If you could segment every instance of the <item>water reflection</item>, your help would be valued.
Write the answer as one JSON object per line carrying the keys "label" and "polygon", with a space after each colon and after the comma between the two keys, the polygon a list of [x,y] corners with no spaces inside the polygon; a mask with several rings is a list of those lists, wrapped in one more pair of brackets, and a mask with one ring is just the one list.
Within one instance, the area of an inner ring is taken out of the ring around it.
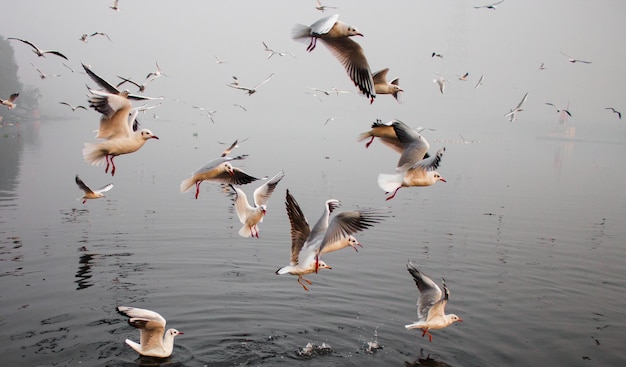
{"label": "water reflection", "polygon": [[442,361],[434,360],[436,359],[431,358],[429,354],[424,357],[423,354],[423,348],[420,352],[420,357],[415,361],[405,361],[404,364],[405,367],[429,366],[432,367],[451,367],[451,365]]}
{"label": "water reflection", "polygon": [[94,285],[90,280],[92,277],[92,265],[95,255],[86,253],[80,256],[79,259],[79,265],[78,270],[75,276],[78,279],[75,281],[77,284],[77,290],[85,289]]}

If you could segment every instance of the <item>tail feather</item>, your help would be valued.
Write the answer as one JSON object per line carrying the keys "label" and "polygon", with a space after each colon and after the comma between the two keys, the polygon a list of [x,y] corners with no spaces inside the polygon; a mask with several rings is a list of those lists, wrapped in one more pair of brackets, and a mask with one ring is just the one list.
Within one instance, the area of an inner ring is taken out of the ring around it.
{"label": "tail feather", "polygon": [[188,191],[195,185],[195,181],[192,176],[191,178],[186,179],[181,182],[180,188],[180,192],[183,193],[187,192]]}
{"label": "tail feather", "polygon": [[101,164],[105,161],[106,153],[98,148],[98,144],[89,143],[85,143],[82,153],[85,161],[91,164],[96,166]]}
{"label": "tail feather", "polygon": [[407,330],[416,329],[420,329],[424,327],[424,326],[423,322],[416,322],[414,323],[405,325],[405,327]]}
{"label": "tail feather", "polygon": [[311,29],[309,26],[300,24],[296,24],[292,29],[292,38],[295,40],[303,42],[307,40],[311,36],[310,31],[311,33]]}
{"label": "tail feather", "polygon": [[378,184],[380,188],[386,192],[394,192],[397,188],[401,187],[403,182],[404,176],[402,173],[391,174],[387,174],[381,173],[378,177]]}
{"label": "tail feather", "polygon": [[238,233],[239,233],[240,236],[245,237],[250,237],[252,236],[252,232],[249,226],[245,225],[243,226],[242,226]]}
{"label": "tail feather", "polygon": [[360,142],[364,140],[372,137],[372,135],[370,131],[366,131],[368,132],[361,133],[358,137],[357,141]]}
{"label": "tail feather", "polygon": [[142,351],[141,345],[129,339],[126,339],[125,342],[128,345],[132,348],[139,353],[143,352]]}

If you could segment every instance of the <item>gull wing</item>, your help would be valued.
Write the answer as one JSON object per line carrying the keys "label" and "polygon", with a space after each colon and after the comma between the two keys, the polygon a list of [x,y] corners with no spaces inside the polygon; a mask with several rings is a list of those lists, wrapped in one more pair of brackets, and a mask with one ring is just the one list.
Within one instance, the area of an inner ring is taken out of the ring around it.
{"label": "gull wing", "polygon": [[297,265],[300,252],[304,244],[309,236],[311,231],[307,220],[295,199],[287,188],[286,193],[286,208],[291,227],[291,238],[292,242],[291,249],[291,255],[290,262],[292,266]]}
{"label": "gull wing", "polygon": [[407,269],[413,278],[417,286],[419,293],[417,304],[417,311],[418,321],[425,321],[429,318],[429,313],[435,304],[441,300],[442,292],[440,288],[427,276],[418,269],[409,261],[407,265]]}
{"label": "gull wing", "polygon": [[281,171],[273,177],[255,190],[253,196],[254,194],[254,201],[256,206],[266,205],[270,197],[275,189],[277,185],[284,176],[284,172]]}

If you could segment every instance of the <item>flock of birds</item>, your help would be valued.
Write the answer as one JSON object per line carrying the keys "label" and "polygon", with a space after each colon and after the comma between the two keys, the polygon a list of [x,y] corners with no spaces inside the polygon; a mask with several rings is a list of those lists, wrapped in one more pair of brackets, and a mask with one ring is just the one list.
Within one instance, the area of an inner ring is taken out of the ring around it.
{"label": "flock of birds", "polygon": [[[339,206],[339,200],[331,199],[326,201],[322,215],[312,228],[290,191],[286,190],[285,204],[291,227],[290,263],[276,271],[277,275],[289,274],[297,276],[297,281],[307,292],[312,282],[303,276],[332,268],[320,258],[323,254],[350,247],[357,251],[361,245],[354,235],[371,227],[385,219],[388,213],[383,209],[364,209],[345,211],[332,215]],[[140,128],[137,115],[146,106],[133,108],[130,100],[156,100],[160,99],[134,94],[120,88],[125,83],[134,85],[143,93],[148,83],[165,74],[157,62],[157,69],[147,75],[143,84],[118,75],[121,80],[116,86],[94,72],[89,65],[81,64],[85,72],[101,89],[89,88],[89,107],[101,114],[96,143],[85,143],[82,153],[85,161],[92,165],[105,165],[105,173],[116,173],[115,157],[136,152],[149,140],[160,139],[148,129]],[[358,141],[366,141],[366,149],[377,138],[400,155],[394,173],[378,175],[378,186],[388,194],[386,200],[393,199],[401,188],[427,186],[446,181],[436,170],[441,162],[446,147],[439,148],[434,154],[429,154],[430,145],[418,129],[413,128],[398,120],[383,122],[378,120],[371,125],[371,129],[357,136]],[[259,237],[259,226],[267,212],[268,201],[285,174],[282,170],[272,177],[257,178],[234,166],[234,162],[245,159],[247,155],[230,156],[231,151],[239,145],[237,140],[220,155],[181,181],[180,190],[183,194],[195,187],[195,199],[199,196],[201,183],[205,181],[229,185],[235,196],[234,207],[242,226],[238,233],[241,237]],[[388,68],[372,73],[363,49],[352,37],[363,36],[355,27],[338,20],[337,14],[322,18],[310,25],[297,24],[292,31],[292,39],[307,43],[306,51],[312,52],[320,40],[343,66],[354,85],[372,104],[378,94],[389,94],[401,103],[399,77],[388,81]],[[404,326],[408,329],[419,329],[433,341],[429,330],[444,328],[463,319],[453,314],[446,314],[445,309],[450,293],[443,280],[443,290],[409,261],[407,268],[419,290],[417,309],[418,321]],[[128,318],[128,323],[140,330],[140,344],[127,339],[126,343],[141,355],[157,357],[171,356],[175,337],[183,333],[175,329],[165,330],[166,320],[154,311],[132,307],[118,306],[117,311]],[[76,175],[75,182],[84,193],[80,200],[98,199],[114,187],[112,183],[94,191]],[[43,50],[26,40],[18,38],[8,38],[28,45],[39,58],[49,54],[68,60],[61,52],[54,50]],[[242,86],[236,76],[229,87],[242,90],[251,95],[275,75],[271,75],[253,87]],[[527,92],[518,104],[504,116],[515,122],[528,96]],[[253,191],[252,204],[244,191],[238,187],[258,180],[265,181]],[[297,57],[291,53],[275,51],[263,42],[268,59],[276,55]],[[0,99],[1,104],[13,109],[20,93],[15,93],[5,100]],[[81,35],[80,40],[86,43],[89,37],[100,36],[111,37],[101,32]],[[447,81],[440,75],[435,80],[442,95]],[[310,88],[326,95],[345,92],[337,89],[328,91]],[[322,12],[335,7],[323,5],[317,0],[316,9]],[[494,10],[501,2],[475,7]],[[571,63],[590,63],[564,54]],[[88,108],[60,102],[74,110]],[[560,112],[571,113],[550,103],[546,103]],[[119,4],[116,0],[110,8],[119,12]],[[480,87],[484,81],[482,75],[474,88]],[[621,118],[621,113],[611,107],[606,107]],[[459,76],[459,80],[467,80],[469,72]],[[431,56],[443,59],[443,55],[433,52]],[[48,77],[38,69],[42,79]],[[216,63],[225,63],[216,56]]]}

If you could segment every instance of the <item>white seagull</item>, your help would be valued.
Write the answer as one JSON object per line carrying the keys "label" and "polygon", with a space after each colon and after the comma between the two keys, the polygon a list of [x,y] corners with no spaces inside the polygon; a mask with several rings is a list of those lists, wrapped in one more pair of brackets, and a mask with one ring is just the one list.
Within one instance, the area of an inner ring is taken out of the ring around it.
{"label": "white seagull", "polygon": [[163,73],[161,68],[158,63],[157,61],[156,64],[157,70],[148,74],[147,73],[146,79],[153,79],[157,78],[161,76],[167,76],[167,74]]}
{"label": "white seagull", "polygon": [[184,193],[190,190],[194,185],[196,186],[195,197],[197,200],[199,193],[200,184],[204,181],[216,182],[234,185],[248,184],[259,179],[254,177],[253,177],[238,168],[232,166],[231,162],[229,161],[245,159],[248,155],[242,155],[234,157],[225,156],[213,160],[194,172],[190,177],[182,181],[180,187],[180,192]]}
{"label": "white seagull", "polygon": [[116,86],[112,84],[92,71],[90,66],[82,64],[83,68],[89,77],[108,93],[120,95],[123,93],[127,96],[128,99],[135,100],[157,100],[164,99],[161,97],[148,97],[134,94],[130,94],[127,90],[121,90]]}
{"label": "white seagull", "polygon": [[338,20],[339,15],[332,15],[318,20],[309,26],[300,24],[295,25],[292,31],[292,36],[294,40],[306,42],[310,40],[307,51],[312,52],[316,45],[317,39],[321,39],[331,52],[340,62],[344,67],[352,81],[365,96],[370,99],[372,104],[376,95],[371,71],[365,55],[360,45],[351,39],[352,36],[363,36],[357,29],[349,25]]}
{"label": "white seagull", "polygon": [[399,103],[403,102],[401,100],[400,92],[404,92],[402,88],[399,87],[399,78],[395,78],[389,82],[387,80],[387,74],[390,68],[386,68],[373,73],[372,76],[373,80],[376,94],[391,94]]}
{"label": "white seagull", "polygon": [[59,102],[59,103],[67,106],[71,108],[73,112],[77,109],[80,109],[87,110],[87,108],[81,105],[75,106],[74,106],[69,103],[65,102]]}
{"label": "white seagull", "polygon": [[445,314],[445,307],[448,301],[450,293],[445,284],[445,280],[442,279],[444,291],[442,297],[442,291],[433,281],[418,269],[409,261],[407,265],[407,269],[412,276],[417,286],[419,293],[417,304],[417,311],[418,321],[404,326],[407,330],[416,329],[420,329],[423,331],[422,336],[428,335],[430,343],[432,340],[432,336],[429,331],[444,328],[449,326],[455,322],[462,322],[463,320],[455,314]]}
{"label": "white seagull", "polygon": [[320,0],[316,0],[316,4],[315,8],[320,11],[323,12],[328,9],[337,9],[337,7],[329,6],[322,5],[321,1]]}
{"label": "white seagull", "polygon": [[140,343],[133,342],[129,338],[124,341],[138,353],[144,356],[163,358],[169,357],[172,354],[175,336],[185,334],[175,329],[169,329],[165,331],[166,320],[158,313],[150,310],[131,307],[117,306],[117,311],[124,316],[129,317],[128,324],[140,330]]}
{"label": "white seagull", "polygon": [[571,63],[574,63],[579,62],[587,64],[591,64],[593,62],[581,60],[573,58],[570,56],[562,52],[559,52],[563,55],[569,59],[567,60]]}
{"label": "white seagull", "polygon": [[448,80],[443,78],[440,74],[436,72],[435,74],[439,75],[437,79],[433,79],[433,82],[438,84],[439,89],[441,94],[444,94],[445,86],[448,81]]}
{"label": "white seagull", "polygon": [[265,48],[265,51],[269,52],[267,59],[271,58],[273,55],[277,55],[282,56],[289,55],[293,57],[293,58],[297,58],[293,53],[289,52],[281,52],[275,51],[267,46],[267,45],[263,40],[262,43]]}
{"label": "white seagull", "polygon": [[250,96],[255,93],[256,93],[258,88],[269,81],[276,74],[272,73],[264,80],[252,88],[240,86],[237,77],[233,76],[234,80],[234,82],[230,84],[227,84],[227,86],[237,89],[247,91],[248,95]]}
{"label": "white seagull", "polygon": [[517,106],[508,113],[503,116],[508,117],[509,117],[509,122],[513,122],[517,120],[517,113],[523,111],[522,106],[527,99],[528,93],[529,92],[527,92]]}
{"label": "white seagull", "polygon": [[481,76],[476,84],[474,88],[476,89],[482,85],[483,85],[484,75],[481,75]]}
{"label": "white seagull", "polygon": [[101,188],[97,190],[93,190],[85,184],[83,180],[79,178],[79,174],[75,176],[75,181],[79,188],[84,191],[84,195],[76,200],[81,200],[84,205],[88,199],[96,199],[104,197],[103,193],[108,191],[112,188],[114,184],[110,183]]}
{"label": "white seagull", "polygon": [[59,77],[62,75],[58,74],[46,74],[44,73],[38,68],[33,64],[31,62],[31,64],[36,70],[39,73],[40,79],[44,80],[50,77]]}
{"label": "white seagull", "polygon": [[35,54],[40,57],[45,57],[45,54],[52,54],[63,58],[67,60],[68,60],[68,58],[60,52],[55,50],[43,50],[39,48],[29,41],[17,38],[8,37],[7,39],[12,40],[17,40],[26,44],[32,47]]}
{"label": "white seagull", "polygon": [[564,112],[571,117],[573,115],[566,109],[560,109],[553,104],[548,102],[547,101],[546,105],[550,105],[551,106],[555,109],[557,113]]}
{"label": "white seagull", "polygon": [[239,235],[243,237],[259,237],[258,223],[262,222],[267,210],[267,203],[271,195],[280,181],[284,176],[284,171],[280,172],[260,186],[253,192],[254,206],[251,206],[244,191],[232,185],[230,185],[235,192],[235,210],[239,220],[243,225],[239,231]]}
{"label": "white seagull", "polygon": [[5,105],[10,110],[15,108],[16,106],[15,102],[18,97],[19,97],[19,93],[14,93],[10,95],[8,99],[5,100],[1,99],[0,100],[0,105]]}
{"label": "white seagull", "polygon": [[118,4],[119,0],[113,0],[113,5],[109,7],[115,11],[119,12],[120,10]]}

